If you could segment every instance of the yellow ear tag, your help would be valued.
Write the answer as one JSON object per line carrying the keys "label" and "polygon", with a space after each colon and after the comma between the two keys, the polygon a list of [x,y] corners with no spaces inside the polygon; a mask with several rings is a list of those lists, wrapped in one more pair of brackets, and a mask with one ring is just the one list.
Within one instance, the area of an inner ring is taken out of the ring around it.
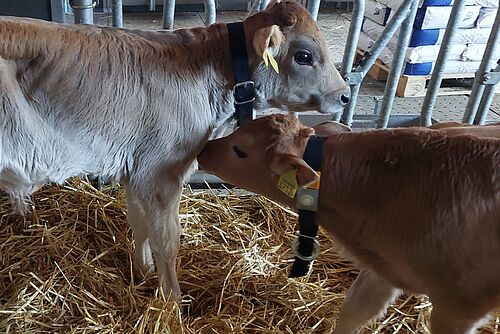
{"label": "yellow ear tag", "polygon": [[284,193],[291,198],[294,198],[298,189],[298,184],[296,178],[296,169],[291,169],[280,176],[277,187],[280,190]]}
{"label": "yellow ear tag", "polygon": [[265,64],[267,68],[269,65],[270,64],[273,69],[279,74],[279,70],[278,65],[276,61],[268,49],[265,49],[263,53],[263,57],[264,63]]}
{"label": "yellow ear tag", "polygon": [[269,62],[268,58],[270,54],[268,50],[266,50],[268,49],[264,50],[262,57],[263,57],[264,63],[267,68],[269,66]]}

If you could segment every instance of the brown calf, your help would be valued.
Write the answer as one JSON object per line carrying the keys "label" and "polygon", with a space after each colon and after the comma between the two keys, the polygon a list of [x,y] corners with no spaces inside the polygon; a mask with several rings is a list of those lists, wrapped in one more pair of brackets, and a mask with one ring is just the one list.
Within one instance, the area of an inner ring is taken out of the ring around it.
{"label": "brown calf", "polygon": [[[362,269],[349,291],[335,329],[335,334],[354,333],[365,322],[381,314],[389,303],[402,291],[427,294],[433,302],[432,329],[433,334],[458,334],[471,333],[488,313],[500,306],[500,125],[484,127],[459,127],[448,124],[436,129],[415,128],[371,131],[360,133],[341,133],[331,135],[324,146],[317,223],[329,231],[348,256]],[[206,170],[233,184],[267,196],[295,208],[295,202],[276,188],[280,175],[292,169],[296,170],[298,185],[304,185],[315,180],[318,176],[302,159],[305,147],[314,130],[304,126],[298,120],[284,116],[270,116],[244,125],[229,136],[210,142],[199,157],[199,163]],[[331,133],[345,131],[342,127],[333,125]]]}

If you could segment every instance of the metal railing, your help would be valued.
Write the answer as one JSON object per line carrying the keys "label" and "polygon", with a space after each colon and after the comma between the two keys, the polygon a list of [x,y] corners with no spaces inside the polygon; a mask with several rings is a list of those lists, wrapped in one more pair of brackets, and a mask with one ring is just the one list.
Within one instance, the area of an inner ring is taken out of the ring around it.
{"label": "metal railing", "polygon": [[340,118],[341,122],[350,126],[353,124],[353,117],[362,81],[381,53],[398,28],[404,24],[398,39],[398,49],[394,55],[392,63],[392,67],[388,78],[380,112],[377,122],[377,127],[383,127],[387,126],[391,108],[395,97],[395,93],[404,61],[405,51],[408,45],[418,4],[418,0],[405,0],[396,13],[393,18],[389,21],[380,37],[375,43],[370,51],[365,52],[359,64],[353,70],[353,64],[363,19],[363,15],[355,11],[365,7],[365,0],[354,0],[353,5],[354,12],[350,27],[349,38],[346,44],[345,53],[349,57],[344,57],[342,68],[342,75],[351,88],[351,98]]}
{"label": "metal railing", "polygon": [[[386,84],[380,112],[374,113],[377,117],[376,122],[376,128],[384,128],[388,126],[397,85],[403,68],[405,52],[408,46],[418,5],[418,0],[406,0],[401,6],[393,18],[388,23],[383,32],[370,51],[365,52],[359,64],[354,69],[353,64],[363,19],[365,0],[353,0],[353,13],[341,71],[346,81],[351,87],[351,99],[341,116],[336,116],[341,122],[350,126],[355,122],[354,113],[361,83],[372,66],[399,26],[402,26],[394,56]],[[484,124],[493,98],[494,90],[494,85],[500,81],[500,59],[496,68],[492,69],[495,60],[493,57],[500,40],[499,34],[500,28],[500,10],[497,10],[496,18],[479,69],[476,74],[468,104],[464,112],[463,122],[471,124]],[[433,122],[432,113],[444,73],[444,66],[446,61],[465,7],[465,0],[455,0],[429,83],[420,116],[420,126],[429,126]],[[405,117],[398,115],[393,115],[397,117]],[[365,114],[360,118],[366,118]]]}
{"label": "metal railing", "polygon": [[[70,5],[73,10],[75,24],[93,24],[93,11],[96,6],[99,2],[98,0],[70,0]],[[112,14],[112,26],[114,27],[123,28],[123,0],[111,0],[112,2],[111,8]],[[61,2],[64,3],[64,1]]]}
{"label": "metal railing", "polygon": [[[173,29],[175,9],[175,0],[164,0],[163,11],[163,28],[171,30]],[[215,0],[203,0],[205,11],[205,25],[209,25],[216,22],[216,7]]]}
{"label": "metal railing", "polygon": [[487,43],[485,52],[482,59],[479,69],[476,74],[470,97],[463,120],[463,122],[471,124],[473,122],[476,124],[482,124],[485,122],[493,96],[495,84],[497,84],[500,80],[499,76],[500,74],[499,65],[493,71],[491,69],[495,61],[500,65],[500,60],[494,59],[493,57],[500,43],[500,7],[497,10],[495,21]]}
{"label": "metal railing", "polygon": [[74,0],[70,3],[73,10],[74,16],[74,24],[93,24],[93,10],[97,3],[96,1],[92,0]]}

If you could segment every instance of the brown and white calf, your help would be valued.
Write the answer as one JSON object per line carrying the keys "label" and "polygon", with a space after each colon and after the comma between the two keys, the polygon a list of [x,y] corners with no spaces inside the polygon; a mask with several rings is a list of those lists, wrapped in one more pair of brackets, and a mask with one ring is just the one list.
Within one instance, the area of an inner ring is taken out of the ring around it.
{"label": "brown and white calf", "polygon": [[[1,17],[0,26],[0,185],[22,209],[27,197],[44,184],[50,182],[61,183],[70,177],[88,173],[124,183],[127,192],[128,220],[135,234],[136,257],[142,272],[155,269],[151,252],[155,253],[161,283],[166,294],[178,295],[180,291],[175,271],[175,261],[179,245],[178,206],[183,182],[193,169],[196,156],[216,128],[229,119],[234,111],[232,90],[234,83],[226,24],[215,24],[205,28],[184,29],[172,32],[151,32],[87,26],[68,26],[30,19]],[[277,106],[293,111],[312,110],[335,112],[342,105],[341,96],[349,91],[335,67],[324,39],[309,13],[297,3],[287,0],[272,2],[266,10],[243,21],[250,68],[256,87],[255,109]],[[266,49],[273,55],[281,69],[279,74],[264,66],[262,55]]]}
{"label": "brown and white calf", "polygon": [[[321,132],[330,134],[323,149],[317,223],[329,232],[344,251],[361,269],[345,300],[335,330],[336,334],[354,333],[365,322],[381,314],[392,300],[402,291],[427,294],[433,303],[432,321],[432,334],[469,334],[487,314],[500,306],[500,125],[480,127],[456,127],[452,125],[440,125],[438,129],[415,128],[371,131],[360,133],[349,132],[345,127],[332,123],[321,125]],[[264,195],[295,208],[295,200],[288,197],[276,188],[280,175],[295,168],[298,184],[303,185],[317,179],[317,174],[302,159],[307,142],[314,130],[304,126],[296,119],[286,116],[272,116],[258,119],[243,125],[229,136],[209,142],[198,158],[202,168],[233,184]]]}

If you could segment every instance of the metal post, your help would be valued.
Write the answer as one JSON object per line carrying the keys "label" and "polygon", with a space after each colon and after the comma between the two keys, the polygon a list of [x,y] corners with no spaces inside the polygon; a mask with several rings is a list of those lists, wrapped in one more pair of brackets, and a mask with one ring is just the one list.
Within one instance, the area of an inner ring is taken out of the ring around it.
{"label": "metal post", "polygon": [[[163,28],[166,29],[172,30],[174,25],[175,5],[175,0],[164,0],[163,11]],[[215,23],[216,19],[216,7],[215,0],[204,0],[205,14],[205,24],[208,25]]]}
{"label": "metal post", "polygon": [[493,64],[497,59],[492,59],[500,40],[500,10],[497,10],[495,21],[486,46],[485,52],[481,61],[480,66],[476,74],[475,78],[469,99],[463,119],[463,122],[471,124],[478,110],[481,97],[485,89],[484,79],[486,74],[491,71]]}
{"label": "metal post", "polygon": [[375,103],[374,109],[373,112],[376,115],[380,115],[380,112],[383,101],[383,98],[374,96],[373,99]]}
{"label": "metal post", "polygon": [[156,7],[156,0],[149,0],[148,5],[148,10],[151,12],[155,11]]}
{"label": "metal post", "polygon": [[365,8],[365,0],[353,0],[353,8],[351,22],[347,38],[342,64],[341,73],[343,77],[352,71],[354,61],[360,33],[363,21],[364,14]]}
{"label": "metal post", "polygon": [[316,22],[319,11],[320,5],[321,0],[309,0],[307,6],[307,8],[311,14],[314,20],[315,20]]}
{"label": "metal post", "polygon": [[166,29],[172,30],[173,28],[174,21],[175,5],[175,0],[164,0],[163,11],[163,28]]}
{"label": "metal post", "polygon": [[[496,85],[490,83],[485,89],[479,105],[478,112],[475,117],[474,124],[479,125],[483,125],[486,121],[487,116],[494,96]],[[500,58],[498,61],[498,65],[492,72],[500,74]]]}
{"label": "metal post", "polygon": [[449,55],[454,39],[458,24],[462,20],[465,4],[465,0],[456,0],[453,5],[451,13],[445,32],[434,68],[431,77],[426,95],[422,106],[420,124],[422,126],[430,126],[432,123],[432,113],[437,96],[437,94],[441,84],[444,72],[444,67]]}
{"label": "metal post", "polygon": [[74,13],[74,24],[93,24],[93,9],[97,3],[92,0],[73,0],[71,5],[73,9]]}
{"label": "metal post", "polygon": [[259,5],[258,11],[262,11],[265,10],[270,1],[271,0],[260,0]]}
{"label": "metal post", "polygon": [[204,0],[205,14],[205,24],[208,25],[215,23],[216,19],[216,7],[215,0]]}
{"label": "metal post", "polygon": [[414,1],[409,12],[408,16],[403,23],[401,29],[389,74],[386,84],[384,94],[380,115],[377,121],[377,128],[386,128],[388,124],[398,84],[403,68],[406,52],[413,30],[413,26],[418,6],[417,1]]}
{"label": "metal post", "polygon": [[50,1],[51,7],[51,20],[55,22],[64,23],[65,23],[65,4],[64,0],[52,0]]}
{"label": "metal post", "polygon": [[123,28],[123,17],[122,0],[113,0],[112,7],[112,23],[113,27],[122,28]]}
{"label": "metal post", "polygon": [[[348,76],[348,74],[352,72],[355,56],[364,16],[365,6],[365,0],[353,0],[353,9],[351,17],[351,22],[348,34],[343,59],[342,61],[341,74],[345,80]],[[357,99],[357,95],[353,86],[350,86],[351,90],[351,98],[348,104],[344,109],[344,113],[352,109],[352,114],[356,104],[352,102],[352,95]],[[340,121],[341,113],[337,113],[335,116],[335,121]],[[359,87],[356,91],[359,92]]]}
{"label": "metal post", "polygon": [[[412,4],[419,0],[405,0],[394,16],[389,22],[380,37],[375,43],[370,51],[365,53],[359,64],[353,73],[352,71],[347,72],[344,78],[351,87],[351,95],[349,103],[345,108],[341,118],[341,122],[350,126],[352,122],[354,111],[359,93],[361,82],[364,77],[376,60],[388,42],[392,37],[397,29],[401,26],[403,22],[409,15]],[[343,64],[343,68],[348,69],[347,64]]]}

